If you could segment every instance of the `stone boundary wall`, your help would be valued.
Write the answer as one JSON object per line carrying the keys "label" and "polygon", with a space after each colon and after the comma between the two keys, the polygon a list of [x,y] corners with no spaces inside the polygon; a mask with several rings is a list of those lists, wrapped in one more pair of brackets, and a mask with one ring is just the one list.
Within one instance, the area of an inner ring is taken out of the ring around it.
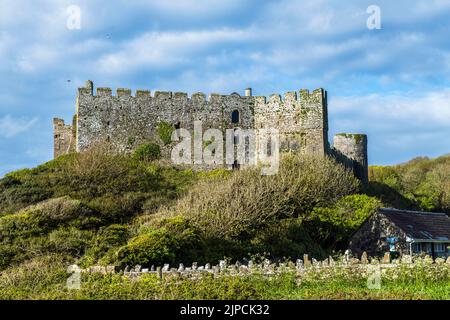
{"label": "stone boundary wall", "polygon": [[433,261],[431,257],[419,258],[408,256],[407,255],[395,260],[391,260],[389,253],[386,253],[382,259],[368,258],[364,252],[360,259],[345,256],[339,261],[335,261],[331,256],[323,261],[319,261],[311,259],[305,254],[303,259],[298,259],[294,262],[275,263],[267,259],[262,263],[257,264],[251,261],[243,263],[238,261],[233,264],[228,264],[225,260],[221,260],[218,265],[213,266],[209,263],[201,266],[194,262],[191,266],[185,267],[182,263],[177,267],[171,267],[168,263],[163,266],[144,268],[138,265],[131,268],[127,266],[124,270],[114,266],[95,266],[81,270],[82,273],[121,274],[128,276],[134,277],[146,274],[154,274],[161,278],[165,276],[180,276],[189,278],[209,274],[216,276],[228,275],[243,276],[258,273],[266,276],[270,276],[286,272],[295,272],[303,274],[312,271],[330,268],[365,269],[372,267],[378,267],[382,269],[392,268],[396,268],[404,264],[408,264],[412,265],[418,261],[426,261],[430,263],[441,264],[447,263],[450,267],[450,256],[447,260],[440,258]]}

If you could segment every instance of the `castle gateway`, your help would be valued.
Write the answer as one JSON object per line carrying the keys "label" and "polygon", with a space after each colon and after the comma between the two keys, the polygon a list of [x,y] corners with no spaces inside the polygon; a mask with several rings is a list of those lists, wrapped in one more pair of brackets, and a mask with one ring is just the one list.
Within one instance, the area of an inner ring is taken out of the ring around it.
{"label": "castle gateway", "polygon": [[[195,121],[202,121],[202,130],[217,129],[223,131],[224,138],[226,129],[252,129],[273,128],[278,130],[280,151],[289,151],[312,155],[331,155],[347,166],[352,168],[357,176],[365,183],[368,179],[367,136],[362,134],[352,134],[344,133],[336,135],[331,148],[328,139],[327,93],[322,89],[317,89],[312,92],[303,89],[298,92],[287,92],[282,99],[280,95],[275,94],[267,98],[263,96],[252,96],[251,89],[246,89],[244,97],[234,93],[230,95],[211,94],[208,98],[202,93],[195,93],[190,97],[185,93],[156,91],[153,96],[147,90],[137,90],[133,97],[130,89],[118,89],[114,97],[110,88],[97,88],[95,96],[93,81],[87,81],[85,87],[79,88],[76,103],[76,110],[72,125],[66,125],[62,119],[54,118],[54,157],[85,150],[97,143],[109,141],[117,150],[124,152],[131,151],[141,144],[150,141],[158,143],[163,157],[169,159],[174,143],[170,140],[172,131],[181,128],[193,130]],[[213,169],[200,165],[193,165],[194,169]]]}

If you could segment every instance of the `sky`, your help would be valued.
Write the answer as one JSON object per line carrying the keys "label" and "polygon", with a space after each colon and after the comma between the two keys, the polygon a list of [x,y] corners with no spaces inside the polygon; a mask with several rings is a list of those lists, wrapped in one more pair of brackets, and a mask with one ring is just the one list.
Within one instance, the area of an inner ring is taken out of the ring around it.
{"label": "sky", "polygon": [[[99,87],[140,89],[228,94],[235,92],[243,94],[246,87],[253,87],[253,95],[267,95],[302,89],[325,88],[328,92],[330,139],[337,132],[366,133],[369,137],[369,163],[375,165],[397,164],[418,156],[436,157],[450,152],[450,0],[367,1],[361,0],[274,0],[270,1],[250,0],[111,0],[107,2],[92,0],[0,0],[0,176],[13,170],[35,166],[53,158],[53,117],[62,117],[69,123],[74,112],[77,88],[90,78]],[[366,11],[372,4],[380,9],[381,28],[368,28],[367,21],[372,21],[372,12]],[[79,9],[79,26],[74,18],[73,6]]]}

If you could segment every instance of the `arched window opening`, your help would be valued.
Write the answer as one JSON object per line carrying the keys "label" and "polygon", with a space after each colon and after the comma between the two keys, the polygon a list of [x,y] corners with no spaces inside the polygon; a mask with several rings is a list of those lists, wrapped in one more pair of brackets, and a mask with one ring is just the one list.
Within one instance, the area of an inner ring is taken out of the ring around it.
{"label": "arched window opening", "polygon": [[270,136],[267,143],[267,156],[270,156],[268,157],[272,156],[272,140]]}
{"label": "arched window opening", "polygon": [[231,118],[233,119],[231,119],[233,124],[235,124],[239,123],[239,112],[238,110],[234,110],[232,113]]}

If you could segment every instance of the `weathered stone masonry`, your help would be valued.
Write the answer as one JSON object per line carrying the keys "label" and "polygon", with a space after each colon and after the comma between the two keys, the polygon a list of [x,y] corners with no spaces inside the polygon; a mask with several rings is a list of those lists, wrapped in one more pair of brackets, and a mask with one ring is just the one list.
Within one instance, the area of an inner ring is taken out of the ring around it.
{"label": "weathered stone masonry", "polygon": [[[117,89],[115,97],[110,88],[97,88],[95,96],[92,81],[87,81],[86,86],[78,89],[75,114],[72,126],[64,124],[63,120],[54,118],[55,136],[55,157],[74,151],[80,152],[99,142],[108,141],[121,151],[130,151],[144,142],[155,141],[161,146],[163,157],[169,158],[173,143],[163,140],[160,130],[182,128],[194,130],[194,121],[201,120],[203,131],[212,128],[222,130],[225,138],[225,130],[234,128],[249,129],[272,128],[278,129],[280,134],[280,147],[282,151],[295,151],[304,154],[324,155],[328,154],[336,156],[340,161],[353,168],[357,176],[367,181],[367,139],[366,135],[342,134],[334,138],[334,148],[330,148],[328,138],[327,92],[322,89],[317,89],[312,92],[303,89],[298,92],[287,92],[283,99],[277,93],[268,98],[261,96],[251,96],[251,89],[247,89],[244,96],[234,93],[230,95],[211,94],[208,98],[202,93],[195,93],[190,97],[185,93],[156,91],[153,96],[147,90],[137,90],[134,97],[130,89]],[[200,169],[210,169],[200,165]]]}

